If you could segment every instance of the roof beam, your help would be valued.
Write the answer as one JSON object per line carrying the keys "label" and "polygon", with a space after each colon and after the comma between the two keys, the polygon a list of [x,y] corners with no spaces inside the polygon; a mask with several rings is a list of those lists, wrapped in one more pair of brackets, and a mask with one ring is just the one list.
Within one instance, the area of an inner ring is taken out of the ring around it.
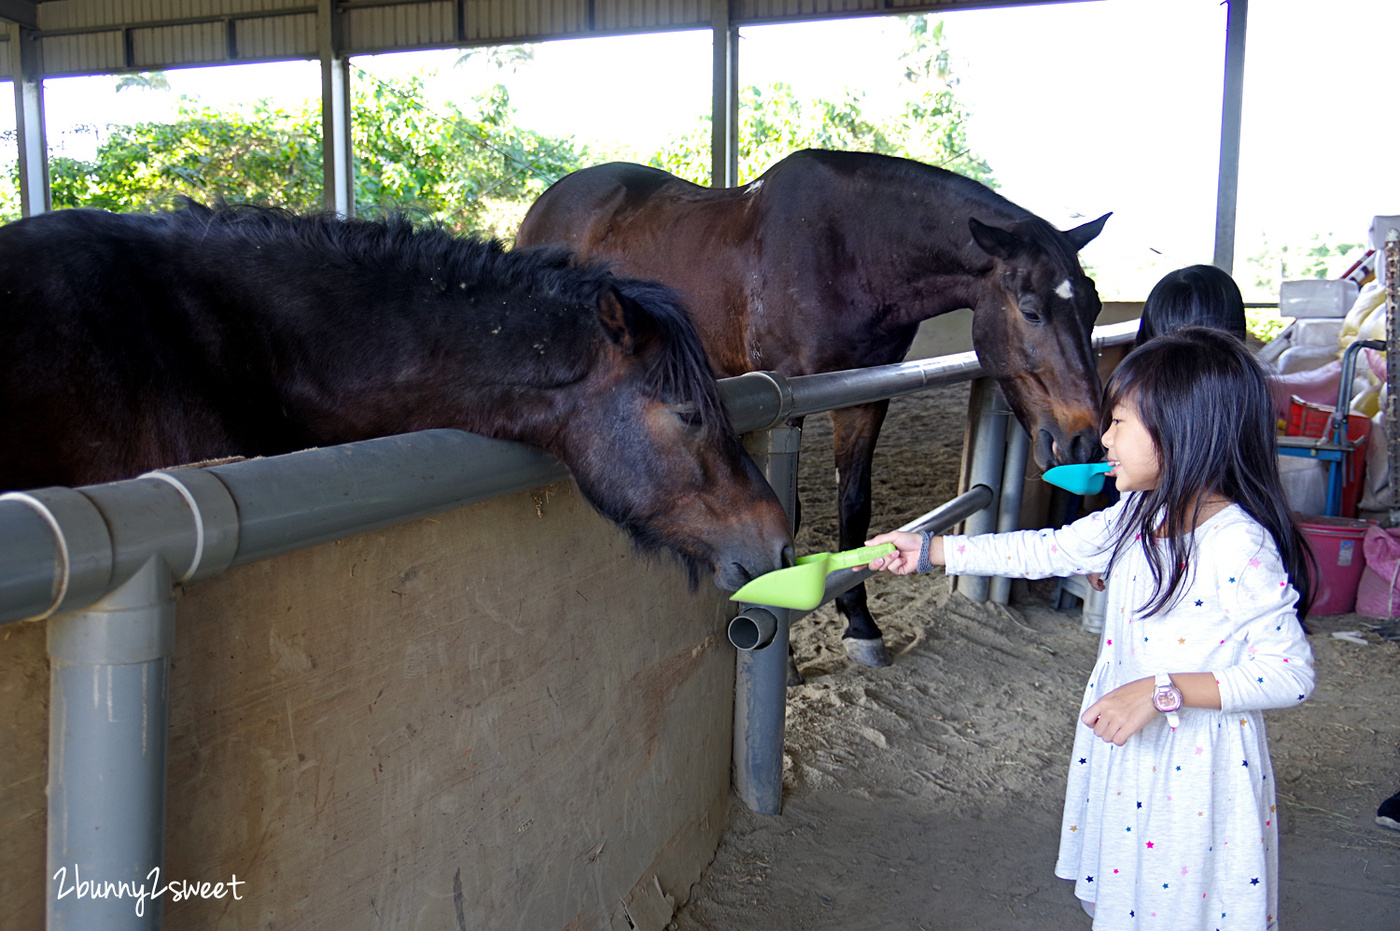
{"label": "roof beam", "polygon": [[37,4],[32,0],[0,0],[0,18],[31,29],[37,29]]}

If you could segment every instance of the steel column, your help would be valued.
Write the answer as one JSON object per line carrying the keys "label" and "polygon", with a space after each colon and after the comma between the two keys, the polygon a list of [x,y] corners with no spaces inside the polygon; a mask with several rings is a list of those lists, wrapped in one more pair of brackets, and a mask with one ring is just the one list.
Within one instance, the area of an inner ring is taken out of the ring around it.
{"label": "steel column", "polygon": [[47,212],[51,207],[50,177],[49,173],[39,43],[38,38],[32,30],[16,25],[10,25],[10,38],[14,76],[14,97],[18,150],[19,193],[23,217]]}
{"label": "steel column", "polygon": [[[733,781],[736,793],[752,811],[762,814],[780,814],[782,802],[782,758],[784,738],[789,644],[789,610],[772,607],[765,608],[776,618],[776,633],[765,648],[737,651],[733,749]],[[795,513],[800,428],[783,425],[746,436],[746,446],[787,510],[790,520]]]}
{"label": "steel column", "polygon": [[731,187],[737,185],[738,157],[738,27],[732,23],[730,0],[712,0],[713,63],[712,68],[712,168],[711,185],[716,188]]}
{"label": "steel column", "polygon": [[1400,319],[1400,254],[1400,231],[1391,228],[1386,235],[1381,266],[1384,273],[1387,315],[1387,380],[1389,387],[1385,418],[1388,441],[1388,458],[1391,504],[1388,523],[1392,527],[1400,527]]}
{"label": "steel column", "polygon": [[325,208],[341,217],[354,216],[354,198],[351,95],[348,60],[343,54],[340,6],[330,0],[320,0],[318,12],[318,39],[322,88],[321,99],[323,154],[323,201]]}
{"label": "steel column", "polygon": [[[1007,430],[1008,434],[996,528],[997,533],[1013,531],[1021,529],[1020,516],[1025,480],[1025,473],[1029,450],[1029,436],[1016,420],[1009,419]],[[994,577],[989,583],[989,601],[1000,604],[1009,604],[1011,579],[1007,577]]]}
{"label": "steel column", "polygon": [[1216,213],[1216,227],[1213,264],[1230,274],[1233,270],[1237,209],[1245,50],[1248,13],[1248,0],[1227,0],[1226,46]]}
{"label": "steel column", "polygon": [[[990,507],[971,514],[964,523],[964,533],[970,535],[994,532],[997,528],[1006,450],[1007,426],[1011,413],[1001,389],[991,379],[981,378],[973,382],[969,413],[972,428],[970,462],[967,482],[969,487],[984,485],[992,490],[994,498]],[[989,578],[981,576],[962,575],[957,577],[955,589],[970,600],[984,603],[989,597]]]}

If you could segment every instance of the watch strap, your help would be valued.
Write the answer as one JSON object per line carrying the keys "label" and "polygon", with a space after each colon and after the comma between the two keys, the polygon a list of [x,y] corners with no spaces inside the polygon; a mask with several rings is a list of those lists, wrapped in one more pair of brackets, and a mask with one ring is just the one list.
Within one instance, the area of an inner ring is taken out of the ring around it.
{"label": "watch strap", "polygon": [[[1156,689],[1170,689],[1175,692],[1180,696],[1180,690],[1174,685],[1169,674],[1165,672],[1158,672],[1155,676],[1155,683]],[[1179,716],[1176,710],[1162,711],[1170,728],[1176,729],[1179,725]]]}

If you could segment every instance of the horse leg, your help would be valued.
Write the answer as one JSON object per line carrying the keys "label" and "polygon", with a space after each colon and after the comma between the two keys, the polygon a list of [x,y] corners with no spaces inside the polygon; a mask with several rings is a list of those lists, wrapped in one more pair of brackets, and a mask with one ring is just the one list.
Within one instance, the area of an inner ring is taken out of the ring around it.
{"label": "horse leg", "polygon": [[[875,444],[889,405],[887,400],[831,412],[835,458],[838,475],[839,547],[842,551],[861,546],[867,537],[871,519],[871,466]],[[849,658],[860,665],[887,666],[892,662],[880,630],[868,608],[866,587],[862,584],[835,598],[837,609],[847,622],[843,642]]]}

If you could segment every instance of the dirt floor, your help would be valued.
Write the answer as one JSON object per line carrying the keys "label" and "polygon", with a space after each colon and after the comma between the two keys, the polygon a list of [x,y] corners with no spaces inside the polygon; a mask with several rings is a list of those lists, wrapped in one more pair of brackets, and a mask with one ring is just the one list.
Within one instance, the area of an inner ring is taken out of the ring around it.
{"label": "dirt floor", "polygon": [[[1011,607],[974,603],[951,592],[950,580],[938,574],[911,579],[880,576],[870,582],[871,604],[896,661],[885,669],[849,664],[839,641],[843,625],[830,605],[799,621],[792,634],[805,684],[789,691],[783,813],[757,816],[736,801],[716,858],[673,921],[674,931],[908,931],[1018,929],[1084,931],[1090,924],[1066,883],[1053,877],[1067,758],[1078,702],[1098,646],[1076,610],[1050,610],[1047,585],[1016,585]],[[1400,834],[1374,825],[1375,807],[1400,787],[1400,646],[1364,627],[1375,619],[1345,615],[1311,621],[1319,687],[1305,706],[1268,715],[1280,799],[1282,896],[1280,927],[1286,931],[1398,931],[1400,923]],[[894,528],[955,495],[966,410],[966,385],[895,400],[876,456],[875,529]],[[834,483],[826,418],[808,419],[800,483],[806,524],[799,535],[799,553],[835,549]],[[1359,629],[1365,646],[1330,636]]]}

